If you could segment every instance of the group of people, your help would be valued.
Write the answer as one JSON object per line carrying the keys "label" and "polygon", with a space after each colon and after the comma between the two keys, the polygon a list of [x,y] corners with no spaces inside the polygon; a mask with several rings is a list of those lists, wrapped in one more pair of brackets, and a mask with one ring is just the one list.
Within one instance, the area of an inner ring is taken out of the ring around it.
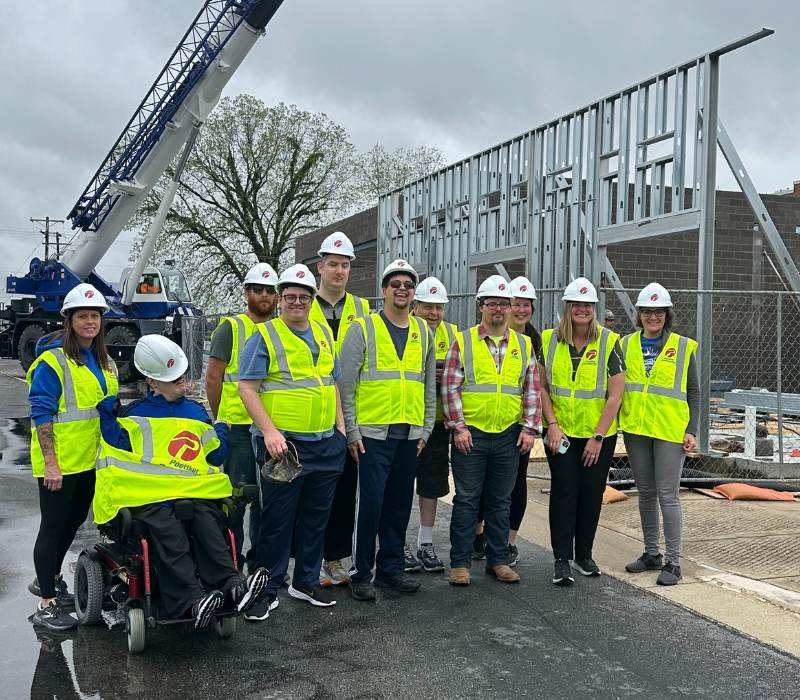
{"label": "group of people", "polygon": [[[103,297],[88,284],[79,285],[64,301],[65,329],[43,340],[29,373],[33,471],[38,480],[42,518],[34,553],[37,578],[29,589],[42,598],[32,621],[60,630],[76,623],[68,613],[72,599],[59,572],[65,555],[92,502],[96,523],[108,522],[125,506],[146,525],[155,542],[153,560],[167,614],[195,618],[195,627],[204,627],[227,597],[250,621],[264,621],[279,604],[278,592],[294,559],[288,595],[317,607],[335,605],[330,586],[348,585],[355,601],[376,601],[375,587],[411,594],[420,588],[419,570],[444,571],[433,537],[438,500],[455,487],[450,528],[449,584],[469,586],[472,561],[485,560],[486,573],[502,583],[519,583],[517,536],[525,511],[527,466],[537,435],[543,439],[552,479],[549,512],[555,584],[573,583],[573,569],[586,576],[600,576],[592,548],[608,473],[620,428],[637,482],[645,550],[628,571],[660,570],[658,582],[667,585],[680,581],[681,514],[677,488],[685,453],[694,449],[698,396],[694,341],[675,334],[670,293],[655,282],[644,288],[637,301],[637,332],[623,338],[597,320],[597,290],[583,277],[566,286],[559,327],[538,332],[531,324],[536,294],[530,280],[492,275],[481,283],[476,295],[479,323],[461,331],[446,320],[447,290],[436,277],[421,279],[407,260],[394,260],[381,274],[382,309],[371,313],[367,301],[346,291],[354,248],[345,233],[334,232],[322,242],[316,276],[302,263],[280,273],[260,262],[244,277],[245,312],[223,318],[213,335],[205,381],[212,419],[201,404],[187,398],[186,358],[179,346],[160,336],[143,336],[137,344],[133,363],[147,379],[148,396],[121,409],[116,399],[116,375],[102,338]],[[236,541],[232,558],[213,514],[214,501],[253,483],[259,496],[249,503],[249,547],[246,552],[246,502],[241,498],[230,520]],[[196,501],[190,534],[170,507],[180,497]],[[405,543],[416,483],[420,517],[416,543]],[[663,517],[667,559],[659,551],[660,511]]]}

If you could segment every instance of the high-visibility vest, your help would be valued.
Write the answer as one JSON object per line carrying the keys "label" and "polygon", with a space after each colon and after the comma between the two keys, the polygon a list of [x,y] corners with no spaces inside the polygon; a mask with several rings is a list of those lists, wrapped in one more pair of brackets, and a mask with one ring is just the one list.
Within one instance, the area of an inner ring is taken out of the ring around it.
{"label": "high-visibility vest", "polygon": [[[53,418],[53,437],[55,454],[61,473],[65,475],[79,473],[93,469],[100,439],[100,421],[96,406],[104,397],[118,395],[118,381],[113,361],[109,358],[113,371],[102,369],[107,388],[104,392],[97,378],[86,365],[79,365],[65,354],[61,347],[44,351],[29,367],[26,377],[29,390],[31,386],[35,368],[42,363],[48,364],[58,376],[62,389],[58,404],[58,412]],[[44,457],[40,448],[37,430],[33,428],[31,432],[31,463],[34,477],[42,477],[44,473]]]}
{"label": "high-visibility vest", "polygon": [[690,357],[697,351],[697,341],[674,333],[670,333],[652,367],[649,376],[645,372],[641,343],[641,331],[623,337],[622,344],[626,367],[625,389],[619,416],[622,431],[682,444],[689,419],[689,409],[687,401],[687,386]]}
{"label": "high-visibility vest", "polygon": [[[369,313],[369,305],[367,300],[346,292],[345,300],[340,321],[337,332],[334,338],[334,349],[337,354],[339,353],[345,336],[348,329],[356,319],[368,317]],[[315,295],[309,314],[309,319],[323,324],[333,336],[334,334],[325,316],[321,306]]]}
{"label": "high-visibility vest", "polygon": [[[559,427],[569,437],[588,438],[594,435],[606,401],[608,378],[607,367],[609,356],[619,338],[618,334],[598,325],[598,337],[587,345],[581,358],[573,381],[573,367],[567,343],[558,342],[554,328],[545,330],[542,335],[542,352],[544,356],[550,397]],[[609,436],[617,433],[617,421],[615,417],[605,434]]]}
{"label": "high-visibility vest", "polygon": [[[437,327],[434,335],[435,353],[435,357],[437,361],[443,361],[456,338],[459,331],[456,325],[442,321]],[[437,393],[436,422],[441,422],[444,420],[442,400],[438,392]]]}
{"label": "high-visibility vest", "polygon": [[310,348],[303,340],[293,333],[282,319],[278,318],[259,325],[258,330],[264,340],[269,356],[269,369],[259,388],[259,395],[266,411],[277,429],[300,433],[321,433],[331,430],[335,426],[336,412],[336,390],[332,374],[334,366],[333,339],[329,329],[321,324],[309,321],[311,328],[319,349],[319,354],[315,365]]}
{"label": "high-visibility vest", "polygon": [[531,357],[532,348],[530,338],[518,332],[508,329],[508,344],[499,372],[494,358],[485,340],[479,337],[479,325],[459,333],[459,352],[464,371],[464,382],[461,387],[462,406],[465,423],[486,433],[500,433],[521,420],[523,408],[522,398],[524,382]]}
{"label": "high-visibility vest", "polygon": [[232,331],[232,339],[231,354],[224,373],[217,419],[233,425],[251,425],[252,420],[244,406],[238,393],[239,379],[238,372],[240,359],[243,348],[247,340],[256,329],[256,324],[250,317],[243,313],[235,316],[222,318],[217,328],[221,327],[223,323],[229,323]]}
{"label": "high-visibility vest", "polygon": [[127,417],[118,419],[119,424],[127,431],[132,449],[128,451],[117,448],[101,439],[96,464],[96,480],[93,508],[95,522],[101,524],[112,520],[121,508],[134,507],[176,499],[220,499],[232,495],[231,481],[224,472],[208,463],[206,457],[218,447],[220,443],[215,431],[209,424],[194,419],[180,418]]}
{"label": "high-visibility vest", "polygon": [[365,339],[366,348],[356,391],[356,415],[358,424],[375,425],[407,424],[417,426],[424,425],[425,405],[425,368],[430,332],[426,323],[420,318],[409,316],[408,336],[402,360],[398,358],[391,336],[380,314],[372,314],[364,318],[355,319]]}

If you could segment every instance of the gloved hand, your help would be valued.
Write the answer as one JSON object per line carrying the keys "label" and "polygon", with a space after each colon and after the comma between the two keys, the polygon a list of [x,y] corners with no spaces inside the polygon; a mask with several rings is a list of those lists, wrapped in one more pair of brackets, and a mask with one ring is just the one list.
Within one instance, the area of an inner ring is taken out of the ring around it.
{"label": "gloved hand", "polygon": [[227,423],[221,421],[217,421],[213,426],[216,433],[222,442],[226,442],[226,440],[228,433],[229,427]]}
{"label": "gloved hand", "polygon": [[101,416],[108,417],[116,417],[119,413],[121,406],[121,404],[117,396],[108,396],[101,400],[96,406],[97,409]]}

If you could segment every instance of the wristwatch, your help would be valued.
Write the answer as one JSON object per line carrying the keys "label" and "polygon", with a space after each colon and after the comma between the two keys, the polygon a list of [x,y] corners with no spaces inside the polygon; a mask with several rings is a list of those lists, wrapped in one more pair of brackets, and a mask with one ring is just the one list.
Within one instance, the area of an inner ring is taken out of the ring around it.
{"label": "wristwatch", "polygon": [[604,436],[604,435],[599,433],[592,436],[592,439],[601,443],[603,442]]}

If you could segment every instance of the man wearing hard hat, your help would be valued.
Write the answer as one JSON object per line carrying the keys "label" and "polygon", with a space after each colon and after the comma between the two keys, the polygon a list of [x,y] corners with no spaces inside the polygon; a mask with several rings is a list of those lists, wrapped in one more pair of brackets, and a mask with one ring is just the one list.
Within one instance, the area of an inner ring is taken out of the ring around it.
{"label": "man wearing hard hat", "polygon": [[[343,468],[347,447],[338,389],[335,382],[340,374],[332,335],[327,327],[309,319],[309,310],[317,290],[314,276],[305,265],[297,264],[286,269],[278,280],[281,313],[279,317],[260,325],[246,344],[241,358],[239,391],[245,406],[252,417],[257,464],[263,464],[261,486],[264,508],[258,535],[255,563],[270,570],[272,579],[261,599],[245,616],[247,620],[265,620],[278,604],[277,591],[284,578],[293,545],[295,563],[289,596],[318,607],[332,606],[337,602],[320,584],[319,578],[325,530],[336,485]],[[274,461],[287,468],[281,478],[274,477],[268,468]]]}
{"label": "man wearing hard hat", "polygon": [[460,333],[445,358],[442,393],[445,424],[453,433],[452,468],[456,491],[451,518],[451,570],[447,581],[454,586],[469,586],[473,542],[482,492],[485,499],[484,520],[487,572],[503,583],[517,583],[521,578],[509,565],[509,512],[512,490],[516,479],[520,454],[531,452],[536,434],[541,434],[541,411],[538,370],[530,338],[509,328],[512,294],[509,282],[499,275],[492,275],[481,284],[476,295],[481,316],[480,324]]}
{"label": "man wearing hard hat", "polygon": [[[327,326],[334,337],[335,349],[338,354],[348,329],[355,320],[369,315],[368,301],[346,291],[352,262],[355,258],[352,242],[343,232],[337,231],[324,238],[318,253],[321,259],[317,264],[319,279],[319,290],[312,303],[310,314],[311,319]],[[356,463],[348,454],[342,474],[337,485],[325,537],[324,556],[319,580],[323,586],[346,584],[350,580],[342,560],[351,556],[356,494],[357,472]]]}
{"label": "man wearing hard hat", "polygon": [[405,571],[414,571],[422,569],[432,572],[441,571],[445,568],[434,547],[433,536],[438,499],[449,494],[449,433],[444,426],[441,401],[438,397],[445,356],[459,331],[455,325],[444,321],[445,305],[449,302],[444,284],[434,276],[424,278],[415,291],[414,315],[426,321],[433,335],[436,364],[437,394],[436,422],[425,448],[417,460],[416,490],[419,500],[420,520],[415,557],[409,547],[405,548]]}
{"label": "man wearing hard hat", "polygon": [[[406,260],[397,259],[384,269],[381,279],[384,307],[381,312],[356,320],[347,333],[341,352],[342,373],[340,385],[349,451],[358,464],[358,497],[354,538],[353,565],[349,572],[353,599],[364,601],[376,600],[372,571],[375,567],[375,585],[405,593],[415,593],[420,584],[404,572],[404,547],[406,530],[411,510],[417,457],[424,449],[434,425],[436,404],[436,369],[433,336],[424,320],[409,315],[419,275]],[[376,536],[380,544],[376,558]]]}
{"label": "man wearing hard hat", "polygon": [[[227,425],[218,421],[213,428],[203,405],[185,396],[189,389],[185,376],[189,361],[179,345],[160,335],[145,335],[138,340],[134,354],[134,365],[146,379],[148,390],[147,396],[126,406],[117,418],[118,404],[113,396],[98,403],[102,437],[96,463],[97,483],[92,505],[95,521],[100,524],[110,522],[122,508],[129,508],[134,518],[146,525],[161,603],[169,616],[175,618],[192,615],[196,630],[206,627],[229,595],[237,611],[242,612],[253,606],[268,582],[267,569],[256,569],[245,579],[233,566],[233,557],[219,524],[217,504],[212,502],[232,494],[230,479],[217,467],[224,461],[227,450]],[[193,516],[188,521],[179,519],[174,506],[177,499],[191,499]]]}
{"label": "man wearing hard hat", "polygon": [[[276,286],[278,277],[274,269],[268,263],[258,263],[248,271],[243,281],[244,295],[247,307],[243,313],[222,318],[212,336],[205,382],[210,408],[215,418],[230,425],[228,456],[224,467],[234,487],[256,483],[256,464],[251,442],[250,429],[252,421],[238,395],[238,373],[240,357],[246,341],[255,331],[257,325],[267,320],[274,312],[277,302]],[[246,504],[239,500],[230,521],[236,542],[238,566],[244,565],[242,554],[244,536],[243,521]],[[247,556],[249,561],[255,550],[255,538],[258,531],[260,510],[259,503],[250,503],[250,550]]]}

